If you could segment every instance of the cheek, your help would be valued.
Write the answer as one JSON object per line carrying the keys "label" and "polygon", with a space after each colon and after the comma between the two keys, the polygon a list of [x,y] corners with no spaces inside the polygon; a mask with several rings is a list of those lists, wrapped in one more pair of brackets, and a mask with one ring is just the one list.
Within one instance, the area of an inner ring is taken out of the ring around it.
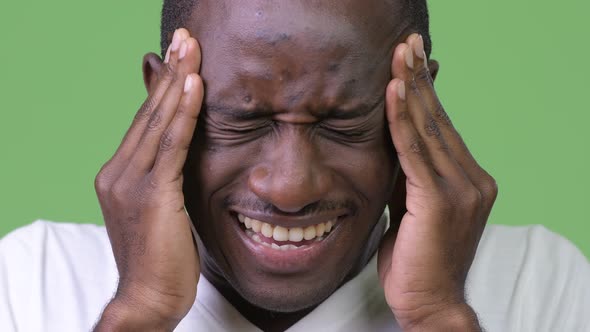
{"label": "cheek", "polygon": [[219,194],[227,193],[228,190],[235,190],[241,182],[246,180],[248,165],[252,163],[252,159],[256,156],[260,154],[256,144],[241,147],[227,148],[220,147],[212,149],[206,146],[208,142],[204,139],[199,143],[195,143],[195,149],[192,151],[185,169],[185,191],[190,191],[193,197],[198,199],[202,206],[207,206],[211,207],[211,200],[218,196],[224,198]]}
{"label": "cheek", "polygon": [[392,177],[394,164],[390,155],[385,147],[381,146],[376,148],[341,151],[337,155],[345,155],[347,158],[338,158],[333,161],[333,168],[336,172],[341,174],[346,181],[368,201],[367,204],[372,205],[381,203],[381,201],[386,200],[386,194],[392,190],[393,182],[388,180]]}
{"label": "cheek", "polygon": [[396,153],[387,130],[383,129],[375,134],[375,140],[363,146],[351,146],[332,144],[323,148],[323,153],[329,157],[330,167],[342,176],[349,186],[351,186],[363,196],[368,201],[366,203],[374,206],[389,198],[393,190],[393,176],[395,168],[397,164]]}

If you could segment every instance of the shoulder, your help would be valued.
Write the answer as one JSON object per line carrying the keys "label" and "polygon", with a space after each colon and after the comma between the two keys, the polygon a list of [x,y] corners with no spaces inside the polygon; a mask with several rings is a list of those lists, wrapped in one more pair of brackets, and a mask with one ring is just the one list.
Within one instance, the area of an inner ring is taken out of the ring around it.
{"label": "shoulder", "polygon": [[[39,267],[50,268],[61,262],[78,263],[84,265],[99,261],[108,263],[111,259],[110,243],[104,227],[95,225],[85,224],[59,223],[39,220],[31,224],[13,231],[0,240],[0,257],[5,264],[9,264],[11,268],[21,270]],[[39,266],[40,261],[46,261],[51,260],[51,266]]]}
{"label": "shoulder", "polygon": [[[588,272],[589,264],[586,258],[577,247],[564,237],[540,225],[524,226],[514,226],[490,225],[483,234],[474,263],[474,269],[481,268],[485,270],[496,270],[500,272],[518,272],[521,278],[525,276],[526,272],[538,272],[545,271],[551,276],[570,276],[578,272]],[[529,275],[538,279],[540,276]]]}
{"label": "shoulder", "polygon": [[581,313],[590,310],[590,265],[584,255],[567,239],[539,225],[514,227],[497,225],[490,225],[484,233],[467,282],[468,297],[484,321],[484,327],[488,323],[490,330],[545,330],[553,328],[560,330],[579,330],[588,324],[587,317]]}
{"label": "shoulder", "polygon": [[111,247],[104,227],[90,224],[83,224],[61,223],[38,220],[31,224],[13,231],[0,240],[0,255],[6,263],[11,263],[13,268],[19,267],[24,268],[39,263],[39,260],[46,260],[50,259],[53,264],[60,262],[67,262],[85,264],[100,261],[111,261]]}
{"label": "shoulder", "polygon": [[480,261],[484,263],[492,261],[501,266],[527,265],[527,268],[541,269],[557,265],[564,267],[587,269],[587,260],[577,247],[564,237],[540,225],[520,226],[489,225],[482,237],[475,262]]}
{"label": "shoulder", "polygon": [[101,246],[108,243],[106,232],[104,227],[90,224],[78,224],[58,222],[54,222],[43,220],[37,220],[31,224],[17,229],[8,234],[3,238],[0,239],[0,250],[20,249],[29,252],[34,251],[42,246],[51,246],[60,243],[66,245],[70,244],[74,245],[78,242],[82,242],[91,241],[86,244]]}
{"label": "shoulder", "polygon": [[117,272],[106,230],[102,226],[51,222],[40,220],[27,226],[17,229],[0,240],[0,293],[3,298],[0,303],[0,329],[7,328],[3,325],[10,321],[17,330],[43,330],[54,323],[56,328],[62,324],[66,324],[64,331],[71,330],[90,329],[105,304],[112,295],[117,283]]}

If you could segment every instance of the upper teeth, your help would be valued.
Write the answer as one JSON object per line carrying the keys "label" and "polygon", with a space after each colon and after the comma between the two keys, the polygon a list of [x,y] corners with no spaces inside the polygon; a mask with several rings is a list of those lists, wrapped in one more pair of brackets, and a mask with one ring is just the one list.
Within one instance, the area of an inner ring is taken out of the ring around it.
{"label": "upper teeth", "polygon": [[334,225],[336,220],[332,220],[322,223],[306,227],[305,228],[299,227],[288,228],[280,226],[274,226],[270,224],[238,214],[238,220],[245,225],[246,229],[250,229],[256,233],[260,233],[267,238],[272,238],[276,241],[284,241],[299,242],[303,240],[311,240],[315,238],[321,238],[325,233],[329,233]]}

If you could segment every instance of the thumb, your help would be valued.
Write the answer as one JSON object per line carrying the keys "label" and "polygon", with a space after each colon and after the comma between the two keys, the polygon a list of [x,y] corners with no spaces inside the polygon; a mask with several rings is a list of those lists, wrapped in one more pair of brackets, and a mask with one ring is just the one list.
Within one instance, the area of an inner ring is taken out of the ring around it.
{"label": "thumb", "polygon": [[386,286],[385,285],[386,277],[391,269],[392,258],[395,242],[397,235],[397,227],[390,227],[382,238],[378,253],[377,264],[378,273],[379,277],[382,287]]}
{"label": "thumb", "polygon": [[389,214],[390,222],[390,228],[398,228],[402,218],[407,211],[406,208],[406,176],[400,168],[399,172],[397,174],[395,181],[393,192],[388,203]]}
{"label": "thumb", "polygon": [[382,285],[384,285],[386,276],[391,268],[391,263],[395,241],[401,220],[406,211],[406,177],[400,167],[396,173],[394,188],[391,197],[388,202],[389,216],[389,228],[382,238],[378,254],[378,274]]}

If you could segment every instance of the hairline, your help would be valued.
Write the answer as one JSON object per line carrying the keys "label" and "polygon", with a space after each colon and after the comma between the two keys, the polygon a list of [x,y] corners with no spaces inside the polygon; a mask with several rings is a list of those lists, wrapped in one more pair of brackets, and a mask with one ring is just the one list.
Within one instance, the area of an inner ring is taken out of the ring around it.
{"label": "hairline", "polygon": [[[179,28],[184,27],[191,17],[194,9],[199,0],[164,0],[162,7],[160,33],[160,55],[164,57],[171,42],[174,31]],[[410,21],[408,26],[412,27],[409,31],[421,34],[424,40],[425,46],[425,51],[428,58],[430,57],[432,49],[432,42],[429,29],[429,15],[428,11],[427,0],[406,0],[408,7],[407,11],[412,14],[406,16]]]}

